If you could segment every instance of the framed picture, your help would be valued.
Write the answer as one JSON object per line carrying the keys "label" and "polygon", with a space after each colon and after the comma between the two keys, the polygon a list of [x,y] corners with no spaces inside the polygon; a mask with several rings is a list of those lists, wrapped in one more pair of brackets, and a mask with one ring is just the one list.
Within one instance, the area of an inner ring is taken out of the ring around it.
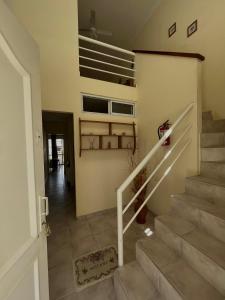
{"label": "framed picture", "polygon": [[196,19],[192,24],[188,26],[187,31],[187,37],[189,37],[197,31],[198,27],[198,22]]}
{"label": "framed picture", "polygon": [[176,29],[176,21],[168,30],[169,39],[174,33],[175,35]]}

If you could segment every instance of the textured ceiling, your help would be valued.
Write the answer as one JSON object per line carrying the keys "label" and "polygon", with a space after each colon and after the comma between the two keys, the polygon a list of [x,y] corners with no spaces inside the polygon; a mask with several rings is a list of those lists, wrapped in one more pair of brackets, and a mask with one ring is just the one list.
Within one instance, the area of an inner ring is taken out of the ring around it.
{"label": "textured ceiling", "polygon": [[129,49],[131,48],[132,42],[139,34],[146,23],[150,18],[157,7],[158,7],[160,0],[78,0],[79,22],[79,27],[84,28],[89,27],[90,14],[90,10],[93,9],[96,11],[96,25],[97,29],[102,29],[112,31],[113,34],[112,37],[107,37],[99,36],[99,40],[103,41]]}

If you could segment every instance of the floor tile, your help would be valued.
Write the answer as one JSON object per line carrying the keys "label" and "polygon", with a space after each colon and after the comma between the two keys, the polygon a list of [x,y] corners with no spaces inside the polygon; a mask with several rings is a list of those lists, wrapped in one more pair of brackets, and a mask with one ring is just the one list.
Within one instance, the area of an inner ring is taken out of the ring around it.
{"label": "floor tile", "polygon": [[[117,248],[117,209],[112,209],[81,217],[76,219],[74,212],[74,201],[72,193],[65,184],[62,178],[60,180],[59,175],[53,174],[50,185],[45,188],[50,199],[50,208],[51,214],[48,221],[52,230],[52,234],[48,239],[49,282],[50,292],[50,300],[116,300],[112,278],[103,281],[85,289],[79,293],[75,291],[75,287],[72,264],[74,259],[102,248],[113,245]],[[147,223],[144,225],[133,223],[124,236],[124,253],[125,263],[135,260],[135,245],[137,240],[146,236],[144,231],[147,227],[153,229],[153,222],[154,218],[150,213],[147,217]],[[124,217],[124,226],[130,220],[133,215],[133,207],[127,211]],[[54,175],[57,178],[54,185]]]}
{"label": "floor tile", "polygon": [[71,265],[72,257],[72,249],[71,245],[66,245],[65,247],[61,247],[57,249],[55,249],[55,251],[49,254],[48,255],[48,268],[50,269],[56,266],[62,265],[66,266],[67,265]]}
{"label": "floor tile", "polygon": [[77,258],[83,255],[91,252],[96,250],[100,248],[97,242],[93,236],[92,235],[81,239],[75,239],[77,238],[72,239],[72,254],[73,258]]}
{"label": "floor tile", "polygon": [[73,241],[77,240],[77,241],[83,238],[84,238],[88,237],[92,235],[91,229],[89,224],[90,223],[84,222],[75,221],[70,223],[70,229],[71,237]]}
{"label": "floor tile", "polygon": [[75,292],[75,287],[73,273],[72,263],[71,262],[71,266],[65,266],[63,265],[57,266],[49,270],[49,287],[50,299],[52,300],[56,300],[63,296],[73,292],[74,290]]}

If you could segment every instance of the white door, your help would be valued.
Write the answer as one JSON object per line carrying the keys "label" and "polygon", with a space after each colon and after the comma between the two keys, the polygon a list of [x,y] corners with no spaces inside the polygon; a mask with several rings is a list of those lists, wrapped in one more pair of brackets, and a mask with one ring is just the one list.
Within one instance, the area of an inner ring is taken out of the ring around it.
{"label": "white door", "polygon": [[18,23],[4,2],[0,0],[0,300],[48,300],[48,283],[46,238],[43,232],[41,224],[45,219],[45,201],[40,197],[44,195],[43,159],[42,146],[42,131],[38,50],[35,44],[26,32]]}

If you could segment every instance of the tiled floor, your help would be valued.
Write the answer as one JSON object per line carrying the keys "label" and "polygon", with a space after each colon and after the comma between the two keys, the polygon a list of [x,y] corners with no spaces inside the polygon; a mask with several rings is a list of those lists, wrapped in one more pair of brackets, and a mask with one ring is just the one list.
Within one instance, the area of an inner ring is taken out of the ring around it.
{"label": "tiled floor", "polygon": [[[114,209],[90,215],[75,219],[75,212],[73,192],[68,189],[64,183],[63,172],[63,168],[60,171],[50,176],[46,189],[50,204],[50,215],[48,219],[52,232],[51,236],[48,239],[49,284],[50,288],[50,300],[114,300],[115,298],[113,283],[113,279],[108,279],[86,289],[79,293],[75,292],[72,264],[73,259],[90,252],[110,245],[117,245],[117,237],[116,210]],[[135,259],[135,244],[138,239],[145,236],[144,230],[149,227],[153,229],[153,217],[149,216],[147,225],[140,225],[133,223],[124,237],[124,249],[125,263]],[[129,220],[133,211],[128,211],[124,218],[125,222]]]}

